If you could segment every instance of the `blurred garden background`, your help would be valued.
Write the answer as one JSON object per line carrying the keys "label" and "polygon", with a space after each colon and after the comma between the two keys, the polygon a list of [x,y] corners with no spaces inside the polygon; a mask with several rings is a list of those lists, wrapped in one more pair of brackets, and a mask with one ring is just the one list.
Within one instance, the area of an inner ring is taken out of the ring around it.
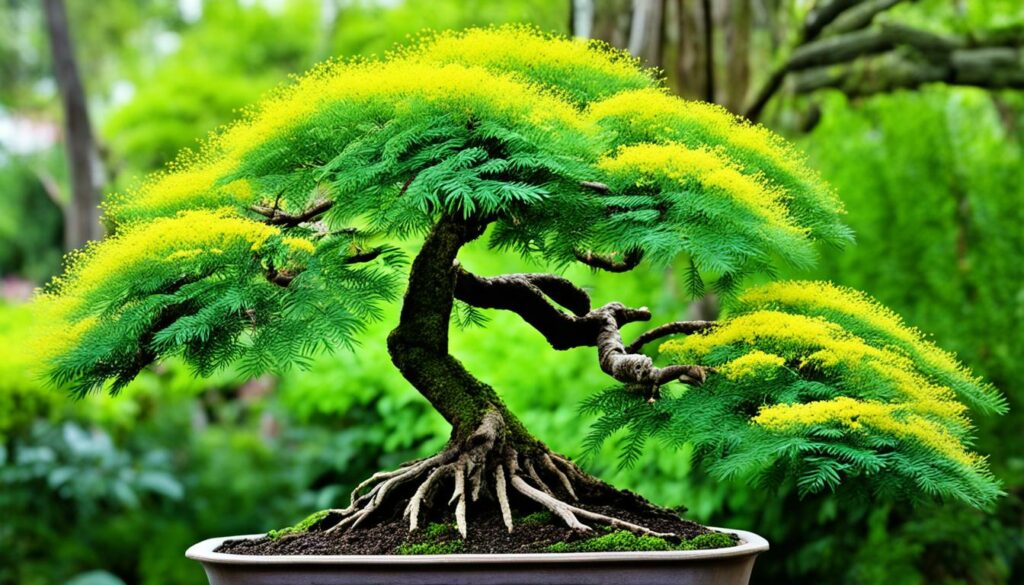
{"label": "blurred garden background", "polygon": [[[208,537],[259,532],[293,523],[311,511],[339,504],[354,484],[374,471],[437,450],[447,438],[446,424],[391,366],[383,343],[398,307],[363,336],[361,351],[323,356],[309,367],[248,380],[229,370],[201,380],[173,361],[149,370],[117,398],[98,395],[76,402],[41,382],[23,351],[33,320],[24,302],[59,269],[64,251],[101,232],[92,204],[164,164],[268,90],[325,58],[380,54],[419,31],[516,22],[560,33],[607,40],[661,69],[674,91],[746,114],[797,142],[840,193],[859,242],[846,250],[826,250],[816,271],[786,276],[827,279],[862,289],[892,307],[1001,388],[1011,400],[1009,416],[979,419],[978,449],[987,454],[1008,495],[988,513],[949,504],[910,508],[829,495],[799,500],[793,486],[770,492],[743,482],[717,483],[690,466],[686,454],[650,444],[634,467],[619,470],[613,443],[586,464],[589,471],[666,506],[685,506],[689,517],[709,524],[755,530],[773,543],[757,564],[754,583],[1024,583],[1024,156],[1024,4],[1013,0],[0,0],[0,584],[202,584],[202,570],[182,556],[186,546]],[[455,336],[453,351],[473,372],[496,387],[530,428],[557,451],[578,456],[588,422],[577,413],[580,401],[606,385],[587,348],[558,354],[514,315],[493,313],[487,328],[469,327]],[[692,303],[673,268],[626,275],[575,273],[601,303],[617,299],[674,318],[715,313],[714,302]],[[531,268],[476,243],[464,260],[483,275]]]}

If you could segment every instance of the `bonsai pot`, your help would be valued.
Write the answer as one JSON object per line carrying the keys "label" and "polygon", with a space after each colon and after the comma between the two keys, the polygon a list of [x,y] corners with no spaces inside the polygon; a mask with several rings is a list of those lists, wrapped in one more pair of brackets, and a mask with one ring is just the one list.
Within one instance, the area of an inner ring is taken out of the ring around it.
{"label": "bonsai pot", "polygon": [[371,583],[377,585],[599,585],[747,585],[756,556],[769,548],[768,541],[754,533],[727,529],[741,539],[737,546],[719,549],[684,551],[578,553],[402,555],[267,556],[227,554],[214,552],[224,541],[263,536],[255,535],[207,539],[189,548],[186,557],[201,562],[211,585],[362,585]]}

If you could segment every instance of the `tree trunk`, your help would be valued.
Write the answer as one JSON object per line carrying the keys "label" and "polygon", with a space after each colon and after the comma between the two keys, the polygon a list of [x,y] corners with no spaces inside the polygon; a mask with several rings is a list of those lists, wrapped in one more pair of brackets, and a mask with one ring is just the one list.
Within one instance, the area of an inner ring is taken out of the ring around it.
{"label": "tree trunk", "polygon": [[63,0],[44,0],[45,15],[56,81],[61,98],[64,119],[65,139],[71,182],[71,202],[65,209],[65,245],[67,249],[80,248],[86,241],[98,239],[103,235],[99,219],[99,202],[98,178],[102,173],[87,109],[86,99],[73,52],[65,7]]}
{"label": "tree trunk", "polygon": [[732,112],[740,113],[745,105],[749,87],[750,75],[751,6],[751,0],[729,0],[725,17],[725,41],[727,50],[725,54],[726,64],[726,81],[724,89],[723,105]]}
{"label": "tree trunk", "polygon": [[452,442],[462,442],[478,429],[489,412],[497,412],[504,420],[505,443],[511,443],[521,453],[528,452],[538,443],[506,407],[494,389],[475,378],[448,351],[449,332],[457,272],[455,261],[462,246],[480,236],[484,226],[445,214],[438,222],[427,237],[411,268],[408,286],[398,326],[388,337],[388,346],[393,362],[403,375],[453,427]]}
{"label": "tree trunk", "polygon": [[710,3],[702,0],[677,0],[675,10],[678,23],[677,28],[677,47],[676,76],[679,95],[688,99],[697,99],[714,102],[714,72],[712,20]]}
{"label": "tree trunk", "polygon": [[639,57],[645,66],[662,67],[663,24],[664,12],[664,0],[633,0],[632,16],[628,49],[634,56]]}

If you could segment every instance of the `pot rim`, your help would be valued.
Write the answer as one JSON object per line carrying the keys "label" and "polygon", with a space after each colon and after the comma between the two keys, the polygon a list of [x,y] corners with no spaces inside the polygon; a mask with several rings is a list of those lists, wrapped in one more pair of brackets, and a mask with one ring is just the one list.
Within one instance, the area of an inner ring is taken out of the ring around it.
{"label": "pot rim", "polygon": [[707,527],[716,531],[737,534],[741,543],[734,547],[686,551],[662,551],[555,553],[473,554],[425,555],[241,555],[213,552],[226,540],[252,539],[265,536],[261,534],[221,537],[204,540],[190,547],[185,554],[187,558],[204,563],[243,565],[326,565],[349,566],[416,565],[478,565],[520,563],[549,564],[572,563],[610,563],[628,561],[680,562],[754,555],[769,550],[769,542],[753,532],[713,527]]}

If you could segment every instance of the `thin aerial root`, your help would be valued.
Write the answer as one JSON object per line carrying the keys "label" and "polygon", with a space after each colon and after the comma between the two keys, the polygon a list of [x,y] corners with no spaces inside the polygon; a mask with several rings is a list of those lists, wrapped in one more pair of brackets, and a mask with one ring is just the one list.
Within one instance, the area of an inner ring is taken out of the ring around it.
{"label": "thin aerial root", "polygon": [[577,482],[585,484],[594,484],[596,480],[580,471],[576,464],[564,457],[553,452],[551,456],[554,461],[561,466],[566,473],[574,480]]}
{"label": "thin aerial root", "polygon": [[450,505],[463,496],[465,485],[465,464],[461,462],[455,467],[454,486],[453,493],[448,503]]}
{"label": "thin aerial root", "polygon": [[350,513],[354,511],[360,499],[362,499],[359,494],[364,489],[375,482],[379,482],[371,492],[374,495],[366,494],[372,499],[380,489],[385,481],[407,474],[412,470],[428,467],[434,463],[439,462],[449,456],[448,452],[446,451],[430,457],[417,460],[400,465],[398,469],[392,471],[380,472],[375,473],[369,478],[358,485],[354,489],[351,495],[349,507],[345,509]]}
{"label": "thin aerial root", "polygon": [[495,473],[495,489],[497,498],[501,512],[503,520],[510,534],[513,530],[513,524],[511,511],[508,498],[505,474],[502,465],[497,465]]}
{"label": "thin aerial root", "polygon": [[540,477],[536,471],[531,459],[528,457],[525,461],[525,469],[528,475],[542,491],[551,496],[555,497],[554,493]]}
{"label": "thin aerial root", "polygon": [[518,475],[513,475],[511,479],[512,486],[523,495],[533,500],[547,509],[566,523],[569,528],[581,532],[589,532],[591,528],[581,523],[576,517],[571,506],[561,501],[545,492],[533,487]]}
{"label": "thin aerial root", "polygon": [[540,459],[542,466],[558,479],[563,488],[570,496],[574,500],[578,500],[577,496],[571,482],[567,476],[560,470],[557,467],[547,453],[544,453]]}

